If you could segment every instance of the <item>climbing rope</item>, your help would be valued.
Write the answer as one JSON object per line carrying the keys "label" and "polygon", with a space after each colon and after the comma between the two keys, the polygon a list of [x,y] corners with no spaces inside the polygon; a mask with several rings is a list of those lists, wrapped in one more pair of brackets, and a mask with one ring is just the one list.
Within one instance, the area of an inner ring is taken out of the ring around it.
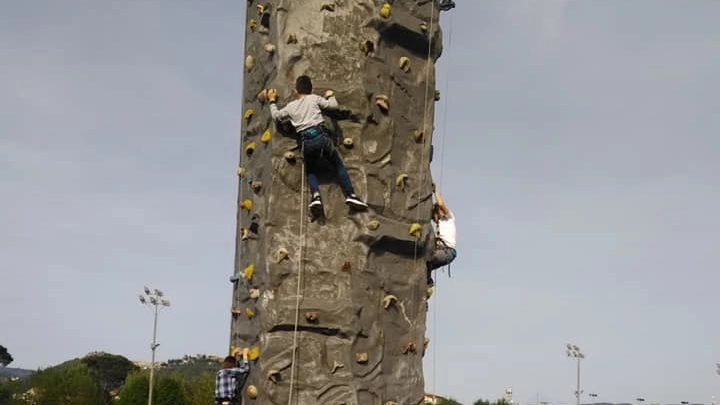
{"label": "climbing rope", "polygon": [[[299,231],[300,237],[300,245],[298,249],[298,268],[296,292],[296,300],[292,350],[290,383],[288,405],[292,405],[296,364],[298,331],[299,323],[299,318],[301,298],[301,280],[303,269],[303,250],[305,245],[304,218],[304,212],[305,202],[304,198],[305,190],[306,163],[303,158],[301,186],[300,211]],[[301,142],[301,146],[300,150],[301,156],[304,156],[304,142]]]}

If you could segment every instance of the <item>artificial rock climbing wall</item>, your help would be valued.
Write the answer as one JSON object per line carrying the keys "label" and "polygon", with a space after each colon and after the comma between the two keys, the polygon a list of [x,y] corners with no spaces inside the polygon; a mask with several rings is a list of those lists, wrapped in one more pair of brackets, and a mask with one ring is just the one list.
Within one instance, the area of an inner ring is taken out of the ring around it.
{"label": "artificial rock climbing wall", "polygon": [[[245,404],[337,404],[356,405],[420,404],[424,393],[422,358],[428,342],[425,338],[428,291],[426,286],[424,256],[433,236],[429,220],[432,203],[430,165],[435,92],[434,62],[442,53],[437,6],[428,0],[395,0],[388,3],[369,0],[251,0],[247,2],[243,106],[239,175],[238,224],[232,312],[231,346],[251,348],[252,370],[243,392]],[[280,108],[293,99],[294,79],[303,73],[312,77],[316,94],[334,88],[341,108],[326,118],[358,194],[370,204],[368,212],[349,212],[336,180],[327,176],[321,185],[326,217],[312,221],[307,215],[308,192],[303,177],[303,165],[291,128],[273,122],[261,90],[278,88]]]}

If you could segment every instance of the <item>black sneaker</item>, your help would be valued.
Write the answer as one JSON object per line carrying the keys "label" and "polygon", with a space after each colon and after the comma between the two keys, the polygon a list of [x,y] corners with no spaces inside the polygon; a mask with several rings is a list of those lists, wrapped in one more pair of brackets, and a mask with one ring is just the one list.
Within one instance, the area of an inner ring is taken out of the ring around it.
{"label": "black sneaker", "polygon": [[315,194],[317,195],[314,195],[311,201],[308,206],[310,210],[321,208],[322,208],[322,202],[321,198],[319,194]]}
{"label": "black sneaker", "polygon": [[357,210],[364,210],[368,208],[368,204],[363,201],[356,196],[355,194],[350,194],[352,195],[347,196],[345,202],[348,206]]}

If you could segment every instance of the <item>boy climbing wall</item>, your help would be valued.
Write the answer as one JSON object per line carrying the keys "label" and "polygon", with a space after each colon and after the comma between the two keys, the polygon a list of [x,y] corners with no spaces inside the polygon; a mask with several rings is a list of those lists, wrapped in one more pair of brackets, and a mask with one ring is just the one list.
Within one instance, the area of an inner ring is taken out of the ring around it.
{"label": "boy climbing wall", "polygon": [[214,405],[238,405],[240,401],[239,394],[250,370],[250,366],[248,361],[249,349],[246,348],[242,350],[242,358],[239,365],[235,356],[228,356],[223,360],[221,368],[217,373],[216,377],[215,398]]}
{"label": "boy climbing wall", "polygon": [[297,98],[289,103],[282,110],[276,107],[277,93],[276,89],[269,89],[267,93],[272,118],[276,120],[289,119],[298,134],[303,156],[307,178],[312,195],[309,207],[314,216],[322,215],[323,205],[320,193],[318,180],[319,164],[323,160],[329,162],[335,169],[339,178],[340,186],[345,196],[345,201],[348,206],[357,210],[366,210],[368,205],[356,195],[346,168],[333,143],[325,126],[322,111],[328,109],[337,109],[338,105],[332,90],[326,91],[324,97],[312,93],[312,81],[307,75],[301,75],[296,80],[296,92]]}

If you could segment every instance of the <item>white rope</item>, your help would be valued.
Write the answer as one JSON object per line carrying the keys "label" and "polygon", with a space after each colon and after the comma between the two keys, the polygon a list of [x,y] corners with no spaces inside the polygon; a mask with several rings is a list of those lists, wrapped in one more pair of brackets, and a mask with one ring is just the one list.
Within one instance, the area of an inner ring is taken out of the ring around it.
{"label": "white rope", "polygon": [[300,150],[303,157],[301,188],[299,232],[300,236],[300,245],[298,249],[298,260],[297,264],[298,270],[296,292],[296,300],[294,326],[291,365],[290,385],[289,394],[288,405],[292,405],[294,384],[296,364],[298,331],[301,296],[301,282],[303,266],[303,249],[305,245],[305,235],[303,226],[305,219],[305,214],[304,210],[305,204],[304,196],[305,192],[305,184],[306,168],[304,158],[304,141],[302,141]]}

